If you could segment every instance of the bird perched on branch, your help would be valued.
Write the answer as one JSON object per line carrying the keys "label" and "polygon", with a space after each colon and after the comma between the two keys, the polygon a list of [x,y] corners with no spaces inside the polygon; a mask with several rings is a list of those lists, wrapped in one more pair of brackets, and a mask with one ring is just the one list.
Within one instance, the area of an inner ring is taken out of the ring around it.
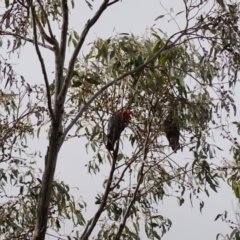
{"label": "bird perched on branch", "polygon": [[130,111],[131,110],[127,109],[126,110],[119,112],[116,113],[111,116],[108,121],[108,130],[107,137],[108,139],[107,144],[106,146],[109,151],[113,151],[114,149],[115,142],[119,140],[120,138],[121,132],[124,130],[128,123],[131,118],[130,115]]}
{"label": "bird perched on branch", "polygon": [[169,142],[169,146],[171,146],[173,151],[175,152],[180,149],[179,138],[180,133],[178,125],[173,121],[173,117],[170,115],[168,115],[164,121],[163,124],[163,131],[164,131]]}

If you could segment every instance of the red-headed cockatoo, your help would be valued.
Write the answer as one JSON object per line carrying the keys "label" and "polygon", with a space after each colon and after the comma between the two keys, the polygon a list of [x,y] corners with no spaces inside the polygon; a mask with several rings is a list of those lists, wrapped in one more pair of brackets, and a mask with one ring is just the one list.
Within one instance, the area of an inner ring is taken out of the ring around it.
{"label": "red-headed cockatoo", "polygon": [[176,123],[175,124],[172,118],[172,117],[169,116],[164,120],[163,125],[163,131],[164,131],[169,142],[170,147],[171,146],[173,151],[176,152],[179,148],[180,150],[179,137],[180,133],[179,128]]}
{"label": "red-headed cockatoo", "polygon": [[108,140],[107,142],[107,146],[106,146],[109,151],[113,151],[114,149],[115,142],[119,140],[120,138],[121,132],[124,130],[128,123],[131,118],[130,115],[130,111],[131,110],[127,109],[126,110],[119,112],[116,113],[111,116],[108,121],[108,131],[107,136]]}

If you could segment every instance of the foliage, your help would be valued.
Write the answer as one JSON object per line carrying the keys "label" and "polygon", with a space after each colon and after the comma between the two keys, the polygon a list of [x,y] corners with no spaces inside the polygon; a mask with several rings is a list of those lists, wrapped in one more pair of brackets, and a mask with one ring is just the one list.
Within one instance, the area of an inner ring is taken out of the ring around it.
{"label": "foliage", "polygon": [[[0,228],[6,239],[44,239],[46,234],[51,235],[51,229],[62,237],[85,240],[91,236],[95,239],[141,239],[140,232],[144,229],[147,239],[160,239],[170,228],[172,224],[171,220],[161,214],[157,205],[167,197],[175,197],[180,207],[184,203],[189,191],[191,202],[195,197],[199,202],[199,208],[201,212],[205,203],[198,197],[202,192],[210,196],[209,188],[217,192],[220,180],[227,180],[234,192],[235,196],[239,199],[239,144],[236,137],[232,137],[228,129],[229,125],[224,119],[229,119],[236,114],[234,90],[238,83],[239,59],[239,3],[235,2],[227,4],[221,1],[206,13],[200,10],[209,7],[209,1],[198,1],[194,4],[183,1],[185,10],[176,14],[176,18],[185,12],[185,27],[172,35],[163,34],[161,29],[150,28],[143,37],[125,33],[103,39],[99,38],[92,42],[87,54],[77,58],[88,32],[106,9],[119,2],[104,0],[95,14],[86,24],[81,34],[68,28],[69,9],[67,1],[5,1],[6,12],[2,15],[1,28],[1,44],[12,54],[20,54],[25,44],[33,42],[43,74],[43,82],[39,85],[32,85],[16,73],[12,65],[3,57],[0,65],[2,73],[1,79],[5,87],[0,93],[0,105],[1,109],[0,122],[1,133],[0,138],[1,155],[0,184],[4,201],[0,206]],[[94,155],[86,165],[89,173],[96,174],[107,166],[110,174],[104,180],[102,193],[97,194],[95,203],[98,207],[94,216],[87,221],[83,212],[86,206],[84,201],[76,201],[70,192],[70,186],[54,177],[58,154],[65,141],[70,141],[74,137],[86,138],[86,149]],[[106,123],[110,115],[126,107],[131,110],[132,118],[127,130],[122,135],[120,145],[112,153],[106,150]],[[191,153],[191,160],[183,166],[176,161],[176,156],[165,143],[162,123],[170,112],[181,133],[181,145],[182,151]],[[44,169],[37,169],[36,160],[43,155],[37,151],[31,153],[28,141],[32,138],[42,138],[41,130],[47,131],[48,143]],[[214,137],[220,133],[223,139],[231,143],[232,158],[221,163],[214,161],[221,149],[217,141],[213,144]],[[55,58],[55,79],[50,82],[41,47],[51,51]],[[68,236],[61,236],[60,229],[71,218],[73,231]],[[67,46],[74,49],[68,65],[65,62],[65,54]],[[61,25],[60,38],[56,37],[54,23]],[[236,238],[240,234],[235,228],[230,236]],[[87,5],[92,9],[94,4],[86,0]],[[10,185],[14,188],[14,193],[8,193]],[[68,134],[71,129],[75,130],[75,135]],[[226,218],[226,213],[215,218]],[[235,127],[239,128],[239,122],[234,122]],[[164,19],[163,14],[155,19]],[[175,21],[169,11],[168,16]]]}

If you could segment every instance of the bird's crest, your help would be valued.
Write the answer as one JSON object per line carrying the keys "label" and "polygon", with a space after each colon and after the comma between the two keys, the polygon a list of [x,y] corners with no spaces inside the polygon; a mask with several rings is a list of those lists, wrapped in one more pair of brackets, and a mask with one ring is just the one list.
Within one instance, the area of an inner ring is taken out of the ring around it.
{"label": "bird's crest", "polygon": [[123,111],[123,116],[127,118],[131,118],[130,114],[131,114],[130,110],[128,109],[127,109]]}

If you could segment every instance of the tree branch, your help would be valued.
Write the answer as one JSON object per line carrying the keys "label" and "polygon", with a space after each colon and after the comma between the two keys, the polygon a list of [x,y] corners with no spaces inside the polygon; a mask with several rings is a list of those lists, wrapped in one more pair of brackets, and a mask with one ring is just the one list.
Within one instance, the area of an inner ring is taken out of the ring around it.
{"label": "tree branch", "polygon": [[132,160],[127,163],[125,168],[123,170],[117,182],[112,186],[110,190],[111,190],[111,191],[115,189],[122,180],[124,176],[124,175],[127,170],[131,165],[132,163],[136,161],[137,155],[139,154],[140,150],[139,150],[132,159]]}
{"label": "tree branch", "polygon": [[66,75],[63,87],[62,87],[61,91],[58,96],[60,102],[64,102],[69,85],[70,81],[71,81],[72,75],[74,68],[74,64],[76,59],[88,33],[90,29],[97,21],[105,9],[106,9],[109,2],[109,0],[104,0],[102,4],[99,8],[98,10],[92,18],[93,19],[88,20],[82,32],[79,40],[75,49],[69,62],[67,75]]}
{"label": "tree branch", "polygon": [[[49,20],[45,10],[41,2],[41,0],[37,0],[40,6],[45,18],[47,23],[48,29],[51,39],[53,46],[54,44],[55,63],[56,82],[55,85],[55,97],[54,101],[56,105],[57,103],[57,96],[60,91],[62,84],[62,71],[64,63],[64,60],[62,59],[59,47],[59,44],[53,34]],[[38,25],[40,29],[40,32],[44,38],[45,35],[45,37],[44,39],[48,38],[48,37],[45,33],[44,29],[43,29],[41,24],[40,21]],[[63,15],[63,23],[65,20],[65,15]],[[54,109],[56,110],[57,108],[57,106],[55,105]],[[66,37],[67,35],[67,28],[66,30]],[[57,115],[56,113],[55,115]],[[65,53],[65,50],[64,51]]]}
{"label": "tree branch", "polygon": [[109,7],[109,6],[114,4],[120,1],[118,0],[114,0],[114,1],[109,3],[107,6]]}
{"label": "tree branch", "polygon": [[62,58],[62,62],[64,66],[65,57],[67,37],[68,25],[69,16],[68,15],[68,9],[67,0],[62,0],[61,3],[62,8],[63,20],[61,29],[61,33],[60,48],[60,53]]}
{"label": "tree branch", "polygon": [[125,73],[119,77],[105,85],[88,100],[88,101],[82,108],[72,121],[65,129],[62,135],[60,143],[62,144],[67,134],[73,126],[78,120],[86,110],[96,98],[102,94],[105,90],[119,81],[130,75],[143,69],[156,58],[163,52],[168,49],[175,45],[178,40],[182,38],[186,33],[186,31],[184,30],[179,32],[180,34],[172,43],[171,40],[174,36],[178,34],[178,33],[172,35],[168,40],[164,46],[151,57],[144,63]]}
{"label": "tree branch", "polygon": [[[60,48],[58,43],[55,44],[55,57],[56,75],[56,79],[59,79],[56,81],[55,92],[55,103],[57,103],[59,94],[62,88],[63,80],[63,72],[62,70],[64,66],[65,57],[67,41],[68,23],[69,16],[68,15],[68,9],[67,0],[62,0],[61,3],[62,8],[63,16],[61,31],[60,44]],[[58,103],[61,104],[61,102]]]}
{"label": "tree branch", "polygon": [[[87,240],[95,226],[101,214],[105,209],[105,208],[109,193],[114,189],[111,186],[114,172],[116,168],[115,166],[118,154],[119,141],[118,140],[116,148],[114,151],[113,156],[112,165],[111,169],[106,188],[103,198],[102,202],[97,212],[93,218],[91,220],[91,225],[88,224],[88,230],[83,231],[85,234],[79,239],[83,240]],[[143,175],[144,163],[143,161],[140,172],[140,177],[131,202],[128,207],[126,212],[124,216],[122,224],[120,224],[120,227],[115,239],[119,239],[120,237],[127,220],[130,211],[136,199],[140,185],[141,185],[144,174]],[[144,144],[143,150],[144,156],[143,158],[145,162],[145,160],[147,156],[148,146],[147,148],[150,131],[150,127],[149,125],[146,138]],[[124,173],[129,166],[135,159],[133,159],[127,166],[124,170],[122,175],[123,177]],[[115,183],[114,187],[118,186]]]}
{"label": "tree branch", "polygon": [[107,185],[103,196],[101,204],[99,208],[94,216],[90,221],[90,227],[88,223],[87,228],[88,226],[87,232],[86,229],[80,239],[81,240],[88,240],[90,235],[92,232],[98,220],[101,215],[101,214],[104,210],[108,197],[109,194],[111,190],[111,186],[115,169],[115,167],[117,159],[117,154],[113,157],[112,164],[110,172],[108,179]]}
{"label": "tree branch", "polygon": [[87,232],[89,227],[92,222],[93,219],[90,219],[87,224],[86,223],[85,229],[82,235],[83,237]]}
{"label": "tree branch", "polygon": [[121,236],[123,230],[126,224],[126,222],[132,207],[136,201],[140,186],[142,182],[143,178],[145,174],[143,172],[148,151],[148,143],[149,139],[152,120],[150,119],[148,119],[149,123],[145,140],[143,147],[143,162],[140,171],[140,176],[135,190],[131,201],[125,213],[121,224],[120,225],[117,233],[114,240],[119,240]]}
{"label": "tree branch", "polygon": [[35,47],[39,60],[41,65],[42,71],[44,78],[47,94],[47,98],[48,106],[49,111],[53,121],[54,119],[55,121],[55,117],[52,108],[51,100],[51,96],[50,92],[49,83],[46,71],[45,64],[38,46],[37,38],[36,21],[35,23],[36,15],[33,6],[31,6],[32,15],[33,25],[33,31]]}
{"label": "tree branch", "polygon": [[38,0],[38,3],[40,6],[46,20],[49,32],[50,35],[52,39],[56,39],[55,38],[52,31],[50,23],[48,19],[48,17],[44,8],[41,2],[41,0]]}
{"label": "tree branch", "polygon": [[[39,29],[41,36],[49,43],[53,45],[55,44],[55,39],[51,37],[48,36],[43,27],[37,16],[36,15],[35,10],[33,7],[32,11],[34,11],[35,25],[37,22],[37,25]],[[35,28],[35,26],[32,27]]]}
{"label": "tree branch", "polygon": [[[0,35],[9,35],[14,37],[19,38],[28,42],[34,43],[34,40],[30,39],[31,38],[24,37],[18,34],[2,30],[0,31]],[[42,47],[46,48],[52,51],[53,51],[53,48],[51,46],[38,42],[37,44]]]}
{"label": "tree branch", "polygon": [[143,161],[140,171],[140,177],[139,179],[135,190],[131,201],[126,211],[121,224],[120,223],[119,229],[114,239],[115,240],[116,240],[120,239],[122,232],[126,223],[126,221],[129,216],[130,211],[132,207],[136,200],[140,185],[141,185],[144,174],[143,173],[144,165],[145,165]]}
{"label": "tree branch", "polygon": [[28,6],[23,3],[23,0],[22,1],[18,0],[17,1],[18,3],[25,8],[28,9]]}

